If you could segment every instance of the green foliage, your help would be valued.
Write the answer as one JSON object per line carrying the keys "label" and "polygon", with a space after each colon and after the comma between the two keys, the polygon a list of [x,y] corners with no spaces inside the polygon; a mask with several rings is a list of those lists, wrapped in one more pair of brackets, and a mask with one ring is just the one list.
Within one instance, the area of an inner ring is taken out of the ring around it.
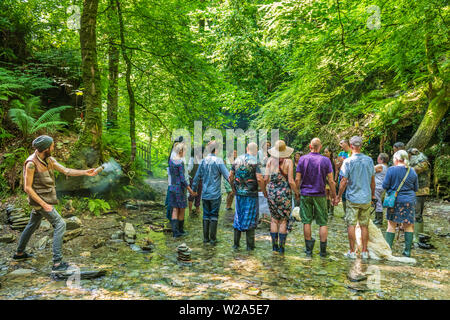
{"label": "green foliage", "polygon": [[70,106],[63,106],[54,108],[47,111],[43,114],[37,119],[33,118],[31,115],[27,114],[27,110],[11,108],[8,113],[10,118],[17,126],[22,133],[25,138],[41,130],[51,131],[63,125],[68,123],[60,120],[60,113],[65,110],[72,107]]}
{"label": "green foliage", "polygon": [[87,206],[89,211],[95,215],[96,216],[100,216],[101,214],[106,212],[111,209],[109,203],[102,199],[97,199],[83,198],[88,201],[88,205]]}

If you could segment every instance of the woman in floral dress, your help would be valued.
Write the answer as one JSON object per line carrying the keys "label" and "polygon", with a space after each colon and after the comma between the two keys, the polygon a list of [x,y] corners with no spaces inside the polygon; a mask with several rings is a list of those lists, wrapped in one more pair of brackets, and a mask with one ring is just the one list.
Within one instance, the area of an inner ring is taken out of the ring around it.
{"label": "woman in floral dress", "polygon": [[185,234],[183,227],[184,227],[184,217],[185,209],[187,206],[187,202],[186,189],[188,189],[189,193],[195,196],[196,194],[191,188],[185,177],[184,172],[185,171],[183,158],[185,153],[185,143],[178,143],[175,144],[173,156],[169,159],[169,165],[170,183],[168,191],[169,192],[168,199],[168,205],[173,208],[171,224],[172,225],[173,237],[179,237]]}
{"label": "woman in floral dress", "polygon": [[269,150],[270,157],[266,165],[265,178],[267,186],[269,208],[271,215],[271,232],[273,251],[277,252],[284,253],[284,247],[287,235],[287,225],[292,209],[292,192],[294,192],[298,200],[299,193],[295,186],[295,182],[293,174],[293,161],[289,158],[294,149],[286,146],[283,140],[278,140],[274,147]]}
{"label": "woman in floral dress", "polygon": [[409,167],[409,157],[407,152],[403,150],[399,150],[393,155],[394,166],[388,168],[382,186],[388,193],[397,191],[403,180],[404,182],[397,195],[395,202],[394,208],[387,208],[386,217],[388,221],[388,228],[385,235],[387,243],[392,247],[395,236],[395,230],[398,224],[402,224],[405,231],[404,235],[405,241],[405,245],[403,253],[404,256],[410,257],[413,238],[415,215],[415,211],[416,197],[415,192],[417,192],[419,186],[418,177],[414,169]]}

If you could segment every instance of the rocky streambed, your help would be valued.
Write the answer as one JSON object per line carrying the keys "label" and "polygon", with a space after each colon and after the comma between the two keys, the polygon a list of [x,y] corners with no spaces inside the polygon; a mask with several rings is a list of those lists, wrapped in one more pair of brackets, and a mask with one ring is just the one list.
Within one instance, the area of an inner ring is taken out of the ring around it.
{"label": "rocky streambed", "polygon": [[[51,259],[52,227],[44,222],[30,240],[29,248],[35,255],[34,259],[18,262],[11,259],[21,231],[11,229],[11,224],[1,224],[0,233],[0,299],[359,299],[450,299],[449,260],[449,227],[450,203],[427,202],[425,216],[425,229],[431,236],[435,250],[414,249],[412,255],[418,260],[415,265],[378,261],[349,260],[343,256],[348,248],[345,224],[342,218],[342,209],[338,207],[334,217],[329,224],[329,257],[325,259],[319,257],[317,244],[312,259],[305,258],[302,226],[298,222],[287,238],[286,253],[282,255],[272,253],[268,225],[264,218],[256,230],[256,250],[249,252],[245,251],[245,236],[241,240],[241,247],[238,251],[231,248],[233,239],[232,214],[221,211],[220,216],[217,246],[203,244],[201,216],[187,216],[185,226],[188,236],[174,240],[166,226],[165,209],[160,202],[144,201],[131,201],[123,209],[98,217],[80,215],[75,212],[66,222],[74,228],[66,233],[66,241],[63,246],[64,259],[79,270],[105,270],[105,274],[100,277],[87,278],[74,276],[63,280],[51,278]],[[394,243],[394,254],[400,255],[403,243],[402,238]],[[189,263],[180,260],[180,253],[189,250]],[[313,225],[314,235],[318,239],[317,226]]]}

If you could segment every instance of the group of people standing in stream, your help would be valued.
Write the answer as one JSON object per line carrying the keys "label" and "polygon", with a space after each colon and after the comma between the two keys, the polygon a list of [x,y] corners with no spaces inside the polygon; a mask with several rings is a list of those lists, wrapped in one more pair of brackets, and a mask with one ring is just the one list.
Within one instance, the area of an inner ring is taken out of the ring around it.
{"label": "group of people standing in stream", "polygon": [[[226,195],[226,212],[231,212],[234,199],[235,205],[233,225],[234,233],[233,248],[238,250],[242,231],[246,234],[247,251],[255,249],[255,230],[259,222],[261,198],[265,200],[271,217],[270,232],[273,252],[284,253],[291,215],[294,207],[299,207],[305,242],[305,254],[312,257],[315,240],[312,236],[311,224],[314,220],[319,227],[320,257],[327,257],[328,220],[334,215],[334,207],[342,201],[347,225],[349,249],[345,256],[352,259],[357,258],[355,229],[358,224],[361,230],[362,249],[360,255],[362,259],[369,259],[367,246],[369,238],[368,227],[374,207],[375,211],[374,223],[381,227],[383,222],[383,196],[395,192],[395,205],[386,208],[387,229],[385,239],[392,249],[396,228],[403,229],[405,241],[403,255],[410,257],[413,242],[419,242],[418,234],[424,230],[422,216],[425,197],[429,194],[430,166],[425,155],[414,148],[406,151],[403,142],[395,143],[392,163],[386,153],[379,153],[376,166],[371,158],[361,152],[363,142],[361,137],[355,136],[348,141],[343,139],[339,144],[342,149],[335,158],[331,147],[323,147],[319,138],[312,139],[309,145],[310,152],[306,154],[297,151],[292,158],[294,150],[279,139],[272,148],[269,141],[259,151],[256,143],[249,143],[244,154],[238,156],[236,151],[228,152],[226,162],[218,156],[219,144],[214,140],[207,144],[204,160],[191,158],[186,172],[184,159],[187,146],[182,142],[175,142],[168,169],[169,185],[166,199],[167,215],[172,227],[173,237],[177,238],[187,234],[184,230],[184,211],[189,205],[189,214],[198,214],[202,201],[203,213],[203,241],[214,245],[217,241],[217,229],[222,196],[221,184],[223,179]],[[196,209],[192,210],[194,200]],[[186,190],[190,193],[187,199]]]}
{"label": "group of people standing in stream", "polygon": [[[359,224],[362,236],[362,247],[361,258],[367,259],[368,228],[371,212],[371,205],[375,204],[375,223],[381,226],[383,221],[383,194],[395,194],[395,203],[386,209],[387,229],[385,236],[387,242],[392,247],[397,227],[404,229],[405,246],[403,254],[410,257],[413,242],[426,249],[426,243],[421,243],[418,235],[423,232],[423,213],[425,200],[430,191],[430,165],[425,154],[414,148],[405,151],[405,145],[400,142],[395,143],[392,163],[386,153],[379,154],[375,167],[372,159],[361,152],[363,142],[361,137],[355,136],[348,141],[342,140],[339,145],[343,150],[334,158],[332,148],[324,147],[324,155],[320,154],[322,144],[319,138],[312,139],[309,145],[310,153],[303,155],[298,151],[291,157],[294,150],[281,140],[276,141],[274,148],[268,141],[259,151],[256,143],[249,143],[244,154],[237,156],[237,151],[229,152],[227,164],[218,156],[220,145],[215,141],[209,142],[206,147],[207,156],[203,159],[190,159],[188,167],[191,179],[186,179],[184,158],[186,153],[186,145],[181,141],[175,143],[168,164],[169,185],[166,199],[167,217],[171,223],[174,238],[186,235],[184,228],[185,207],[189,206],[189,214],[198,213],[201,201],[203,210],[203,241],[214,245],[217,241],[217,230],[221,200],[221,188],[222,178],[226,182],[225,189],[227,193],[226,209],[229,213],[235,197],[233,249],[239,248],[241,233],[245,232],[248,251],[255,249],[255,230],[259,222],[261,201],[259,194],[266,200],[271,217],[270,233],[274,252],[284,253],[290,218],[294,207],[299,206],[304,235],[307,256],[311,256],[315,242],[311,230],[312,220],[319,224],[320,256],[326,256],[329,217],[333,216],[333,208],[342,200],[348,227],[349,250],[345,256],[356,259],[355,236],[355,226]],[[54,226],[53,241],[53,272],[66,271],[70,264],[63,261],[62,245],[66,224],[54,207],[58,202],[55,185],[55,170],[67,176],[94,176],[99,173],[97,169],[79,170],[63,167],[52,155],[55,143],[50,136],[43,135],[36,138],[32,144],[35,151],[24,161],[24,190],[27,194],[32,210],[29,222],[22,233],[13,260],[29,259],[34,255],[25,251],[31,236],[38,228],[43,216]],[[191,194],[187,199],[186,190]]]}

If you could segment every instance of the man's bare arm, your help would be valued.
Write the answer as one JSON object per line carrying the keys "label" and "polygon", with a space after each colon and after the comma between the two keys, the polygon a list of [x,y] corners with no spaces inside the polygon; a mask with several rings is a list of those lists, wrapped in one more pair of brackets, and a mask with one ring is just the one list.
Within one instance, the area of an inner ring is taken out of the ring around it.
{"label": "man's bare arm", "polygon": [[335,183],[333,178],[333,174],[331,171],[327,176],[329,185],[330,187],[332,199],[334,199],[336,196],[336,190]]}
{"label": "man's bare arm", "polygon": [[33,162],[29,162],[26,167],[25,170],[25,174],[24,191],[37,203],[46,211],[48,212],[52,211],[53,207],[52,205],[48,204],[36,193],[32,187],[33,179],[34,178],[35,166]]}
{"label": "man's bare arm", "polygon": [[298,191],[301,183],[301,173],[297,172],[296,171],[295,185],[296,183],[296,188]]}
{"label": "man's bare arm", "polygon": [[54,169],[59,172],[60,172],[67,176],[81,176],[86,175],[91,176],[96,175],[95,170],[94,168],[87,170],[78,170],[64,167],[64,166],[59,163],[53,157],[49,157],[50,161],[52,161]]}
{"label": "man's bare arm", "polygon": [[338,200],[342,198],[342,194],[343,194],[346,188],[348,181],[348,179],[344,177],[341,180],[339,190],[338,197],[337,195]]}

